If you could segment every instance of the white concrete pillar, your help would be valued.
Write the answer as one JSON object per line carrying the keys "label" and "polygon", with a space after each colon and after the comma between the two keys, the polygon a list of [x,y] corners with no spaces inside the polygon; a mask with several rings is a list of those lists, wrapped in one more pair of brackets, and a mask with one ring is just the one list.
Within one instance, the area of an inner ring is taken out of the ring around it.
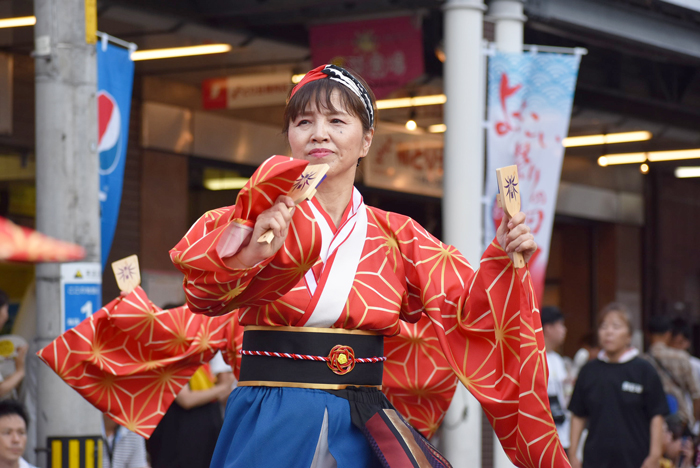
{"label": "white concrete pillar", "polygon": [[523,4],[521,0],[492,0],[489,6],[489,16],[495,20],[495,40],[497,48],[500,52],[514,53],[518,53],[522,52],[523,40],[523,30],[526,17],[523,13]]}
{"label": "white concrete pillar", "polygon": [[[521,0],[492,0],[489,5],[489,15],[495,22],[495,42],[498,51],[508,53],[522,53],[523,49],[523,31],[526,18],[523,13],[523,4]],[[497,437],[494,436],[494,468],[515,468],[505,453]]]}
{"label": "white concrete pillar", "polygon": [[[478,265],[482,251],[482,204],[484,165],[484,132],[483,128],[485,97],[485,77],[483,71],[482,41],[484,4],[482,0],[448,0],[444,6],[444,41],[446,58],[444,68],[444,87],[447,98],[444,111],[444,121],[447,127],[445,135],[443,215],[444,241],[458,248],[473,265]],[[442,437],[444,454],[455,468],[481,468],[481,409],[475,398],[460,386],[446,417],[447,424],[443,429]]]}

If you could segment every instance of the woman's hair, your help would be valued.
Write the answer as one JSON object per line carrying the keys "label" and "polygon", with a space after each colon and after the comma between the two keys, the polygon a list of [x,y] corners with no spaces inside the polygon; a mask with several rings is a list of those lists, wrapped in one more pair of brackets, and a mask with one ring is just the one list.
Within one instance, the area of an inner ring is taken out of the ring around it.
{"label": "woman's hair", "polygon": [[629,331],[630,337],[633,333],[633,325],[631,315],[625,304],[614,302],[610,303],[603,308],[598,315],[597,325],[599,329],[603,322],[608,315],[613,314],[617,314],[625,323]]}
{"label": "woman's hair", "polygon": [[[294,95],[290,98],[284,111],[284,119],[283,132],[287,134],[290,123],[296,119],[299,115],[306,111],[309,106],[314,106],[319,109],[324,108],[331,112],[337,111],[331,100],[333,91],[338,91],[338,95],[345,111],[361,120],[364,132],[368,132],[372,127],[367,110],[360,97],[353,93],[348,87],[329,78],[308,82],[296,91]],[[376,100],[372,91],[363,78],[356,74],[352,73],[355,78],[362,83],[370,97],[372,106],[376,114]]]}

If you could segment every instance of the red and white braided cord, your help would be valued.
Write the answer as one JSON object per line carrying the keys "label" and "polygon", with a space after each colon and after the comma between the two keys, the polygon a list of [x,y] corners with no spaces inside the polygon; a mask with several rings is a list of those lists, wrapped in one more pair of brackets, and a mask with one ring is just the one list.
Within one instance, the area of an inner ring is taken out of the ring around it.
{"label": "red and white braided cord", "polygon": [[[256,351],[242,350],[239,352],[243,355],[252,356],[261,356],[285,358],[297,360],[307,360],[328,362],[330,358],[326,356],[318,356],[301,354],[291,353],[285,353],[262,351]],[[354,358],[355,363],[374,363],[386,361],[386,356],[380,356],[382,357],[360,358]]]}

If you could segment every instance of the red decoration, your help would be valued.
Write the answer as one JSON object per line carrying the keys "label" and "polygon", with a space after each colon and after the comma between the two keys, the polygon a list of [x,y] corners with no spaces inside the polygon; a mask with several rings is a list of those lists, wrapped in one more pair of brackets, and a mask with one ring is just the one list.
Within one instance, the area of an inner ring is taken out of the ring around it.
{"label": "red decoration", "polygon": [[344,375],[352,371],[355,365],[355,360],[354,351],[350,346],[336,345],[330,351],[327,364],[330,369],[337,375]]}
{"label": "red decoration", "polygon": [[50,237],[28,228],[19,226],[4,218],[0,218],[0,261],[27,262],[60,262],[80,260],[86,255],[83,248],[75,244],[61,241]]}

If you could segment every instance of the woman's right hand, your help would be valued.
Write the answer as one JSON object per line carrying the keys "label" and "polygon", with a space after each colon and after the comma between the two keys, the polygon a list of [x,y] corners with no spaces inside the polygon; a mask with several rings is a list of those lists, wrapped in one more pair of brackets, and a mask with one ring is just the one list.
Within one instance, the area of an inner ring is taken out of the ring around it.
{"label": "woman's right hand", "polygon": [[[288,233],[295,205],[293,200],[287,196],[279,196],[271,208],[261,213],[257,218],[254,227],[252,235],[248,243],[235,255],[227,263],[230,267],[242,269],[252,267],[277,253],[284,243]],[[274,236],[273,240],[269,243],[258,243],[257,241],[268,229],[272,229]]]}
{"label": "woman's right hand", "polygon": [[581,462],[575,454],[572,454],[569,459],[569,460],[571,467],[572,468],[582,468],[582,464]]}

